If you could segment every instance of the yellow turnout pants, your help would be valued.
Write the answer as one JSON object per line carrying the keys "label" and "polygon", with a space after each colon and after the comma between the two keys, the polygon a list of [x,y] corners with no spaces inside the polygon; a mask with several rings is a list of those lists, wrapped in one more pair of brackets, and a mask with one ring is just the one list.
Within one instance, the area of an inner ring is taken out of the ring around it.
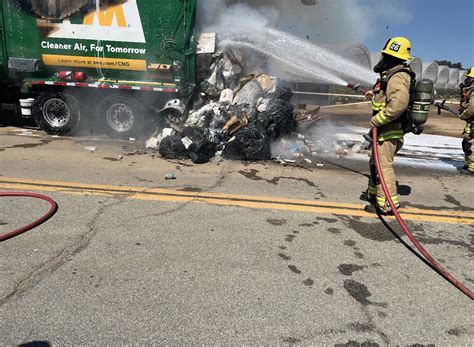
{"label": "yellow turnout pants", "polygon": [[[394,163],[394,158],[396,154],[403,146],[403,139],[393,139],[378,143],[378,153],[379,151],[381,170],[383,175],[393,202],[397,205],[399,201],[397,190],[396,178],[393,165]],[[377,206],[382,209],[387,209],[387,200],[384,193],[377,173],[374,159],[371,154],[370,165],[370,175],[368,192],[369,196],[376,197]]]}
{"label": "yellow turnout pants", "polygon": [[465,165],[467,169],[468,170],[474,172],[474,138],[471,138],[467,137],[463,139],[462,146],[465,157]]}

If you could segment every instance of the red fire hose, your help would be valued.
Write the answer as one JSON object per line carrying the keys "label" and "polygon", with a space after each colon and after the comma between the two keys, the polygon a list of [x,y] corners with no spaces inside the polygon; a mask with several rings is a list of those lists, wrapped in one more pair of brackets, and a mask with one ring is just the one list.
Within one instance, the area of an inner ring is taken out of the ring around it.
{"label": "red fire hose", "polygon": [[30,230],[42,224],[51,218],[58,210],[58,206],[56,202],[49,197],[38,194],[30,193],[4,192],[0,192],[0,197],[29,197],[39,199],[46,201],[50,204],[50,208],[48,212],[43,216],[35,221],[27,225],[12,231],[5,234],[0,235],[0,242],[2,242],[12,238]]}
{"label": "red fire hose", "polygon": [[373,141],[372,145],[373,149],[373,154],[377,170],[383,190],[392,211],[396,219],[406,235],[425,258],[442,276],[472,300],[474,299],[474,293],[455,278],[434,259],[423,247],[413,235],[400,215],[392,199],[382,173],[378,149],[378,139],[377,128],[373,128]]}

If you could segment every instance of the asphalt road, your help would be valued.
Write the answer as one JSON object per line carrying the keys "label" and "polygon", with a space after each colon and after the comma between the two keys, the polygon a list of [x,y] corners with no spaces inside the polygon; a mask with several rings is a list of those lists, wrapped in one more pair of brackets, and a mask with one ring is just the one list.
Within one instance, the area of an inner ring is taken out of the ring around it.
{"label": "asphalt road", "polygon": [[[34,230],[0,244],[0,345],[13,345],[42,341],[44,345],[85,344],[115,345],[122,344],[212,345],[217,344],[302,344],[355,346],[398,345],[472,345],[474,341],[472,302],[424,263],[396,238],[401,232],[394,219],[387,219],[387,225],[364,212],[359,196],[367,183],[365,163],[349,159],[323,158],[324,166],[294,167],[270,163],[244,163],[227,161],[202,165],[162,160],[152,153],[141,153],[141,144],[85,138],[53,138],[37,132],[26,133],[19,128],[0,128],[0,191],[32,191],[52,196],[59,204],[59,211],[51,220]],[[405,216],[409,225],[422,243],[455,276],[472,289],[474,285],[473,257],[474,223],[473,178],[424,169],[398,168],[398,174]],[[24,198],[0,198],[0,233],[28,223],[48,209],[46,203]],[[177,173],[177,180],[167,181],[163,177],[170,172]],[[91,146],[98,147],[93,153],[84,149]]]}

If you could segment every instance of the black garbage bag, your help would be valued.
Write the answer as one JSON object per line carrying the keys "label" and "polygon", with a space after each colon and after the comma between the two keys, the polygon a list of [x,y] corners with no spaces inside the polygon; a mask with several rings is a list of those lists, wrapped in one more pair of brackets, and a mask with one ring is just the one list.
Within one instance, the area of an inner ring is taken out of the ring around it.
{"label": "black garbage bag", "polygon": [[235,160],[271,160],[271,155],[270,140],[264,133],[251,124],[240,130],[227,144],[223,153],[224,157]]}
{"label": "black garbage bag", "polygon": [[268,103],[266,111],[257,114],[257,115],[253,122],[256,128],[265,133],[271,140],[275,140],[285,135],[290,132],[295,131],[297,127],[297,123],[294,118],[293,112],[294,108],[289,102],[281,99],[271,99]]}
{"label": "black garbage bag", "polygon": [[216,152],[218,151],[222,151],[225,145],[229,140],[230,138],[230,134],[229,136],[228,132],[223,129],[209,129],[209,136],[208,138],[211,143],[215,144],[216,148]]}
{"label": "black garbage bag", "polygon": [[185,159],[189,158],[188,152],[182,141],[182,135],[176,134],[169,136],[165,137],[160,143],[159,150],[160,155],[168,159]]}
{"label": "black garbage bag", "polygon": [[293,96],[293,93],[290,88],[286,81],[279,79],[278,79],[276,83],[275,91],[264,94],[266,98],[277,99],[285,100],[286,101],[290,101]]}
{"label": "black garbage bag", "polygon": [[209,131],[199,128],[195,127],[191,127],[184,130],[182,142],[187,149],[189,155],[194,164],[203,164],[209,162],[211,158],[215,155],[217,148],[217,144],[210,141],[209,137],[210,137]]}

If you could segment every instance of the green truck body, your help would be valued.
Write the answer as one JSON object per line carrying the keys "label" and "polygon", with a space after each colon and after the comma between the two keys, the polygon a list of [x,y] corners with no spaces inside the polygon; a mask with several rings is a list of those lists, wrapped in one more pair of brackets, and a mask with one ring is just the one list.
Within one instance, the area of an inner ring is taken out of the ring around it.
{"label": "green truck body", "polygon": [[[110,98],[118,96],[111,91],[119,89],[121,98],[134,98],[133,105],[121,102],[131,110],[138,104],[143,107],[142,98],[166,100],[169,96],[140,96],[139,92],[145,93],[160,92],[177,93],[183,86],[195,83],[196,50],[195,35],[196,0],[101,0],[98,6],[94,0],[1,0],[0,13],[0,80],[3,87],[21,86],[23,93],[34,98],[40,93],[53,92],[62,94],[55,97],[68,106],[75,93],[69,90],[80,88],[85,89],[98,89]],[[72,124],[62,130],[52,122],[45,130],[51,133],[67,133],[78,125]],[[73,112],[77,105],[73,105],[64,111]],[[41,105],[37,105],[37,112],[45,112]],[[35,117],[40,126],[44,124]],[[130,93],[124,94],[127,89]],[[81,100],[72,100],[76,103]]]}

